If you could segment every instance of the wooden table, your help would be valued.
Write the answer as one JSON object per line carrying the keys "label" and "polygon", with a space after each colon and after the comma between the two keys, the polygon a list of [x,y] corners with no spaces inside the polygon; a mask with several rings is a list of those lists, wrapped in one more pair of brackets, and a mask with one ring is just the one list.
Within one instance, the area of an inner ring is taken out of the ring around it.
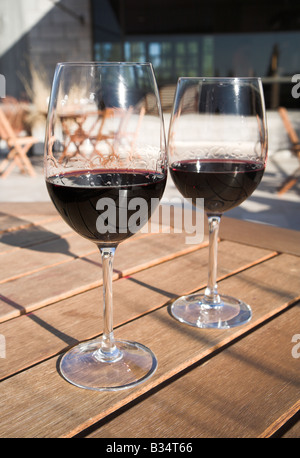
{"label": "wooden table", "polygon": [[62,353],[77,342],[99,335],[102,331],[102,280],[100,256],[95,247],[69,229],[49,203],[18,204],[0,204],[0,227],[2,234],[0,245],[0,334],[2,338],[0,418],[0,437],[93,437],[117,439],[122,438],[183,438],[180,443],[188,443],[183,439],[202,437],[299,437],[300,337],[300,232],[224,218],[221,224],[219,251],[219,289],[226,294],[235,295],[251,304],[254,318],[246,325],[226,330],[203,330],[178,323],[169,315],[168,306],[177,296],[203,288],[206,284],[208,255],[207,238],[200,245],[186,245],[185,234],[139,234],[120,245],[115,257],[114,294],[115,337],[139,341],[152,349],[158,358],[158,369],[149,380],[133,389],[114,392],[96,392],[75,387],[64,380],[58,372],[58,362]]}

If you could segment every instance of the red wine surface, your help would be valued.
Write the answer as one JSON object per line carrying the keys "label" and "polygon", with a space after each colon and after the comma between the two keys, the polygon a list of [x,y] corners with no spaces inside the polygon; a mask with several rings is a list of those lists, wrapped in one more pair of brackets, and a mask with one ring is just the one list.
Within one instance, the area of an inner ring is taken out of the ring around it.
{"label": "red wine surface", "polygon": [[71,172],[47,178],[46,184],[50,196],[56,208],[62,217],[77,233],[101,246],[112,246],[133,235],[136,226],[142,227],[148,220],[154,209],[151,199],[160,199],[164,191],[166,180],[166,175],[142,170],[134,171],[122,170],[97,170],[92,172],[82,171]]}
{"label": "red wine surface", "polygon": [[184,197],[193,199],[200,198],[204,198],[204,210],[209,214],[220,214],[237,206],[250,196],[257,187],[261,180],[264,172],[264,164],[249,161],[245,161],[199,160],[195,160],[177,161],[170,165],[170,172],[175,185]]}

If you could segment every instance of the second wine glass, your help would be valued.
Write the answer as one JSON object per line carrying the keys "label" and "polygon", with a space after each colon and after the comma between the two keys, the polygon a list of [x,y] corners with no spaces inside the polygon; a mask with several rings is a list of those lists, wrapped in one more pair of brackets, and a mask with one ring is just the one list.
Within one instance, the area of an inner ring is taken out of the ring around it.
{"label": "second wine glass", "polygon": [[45,146],[45,173],[47,188],[54,205],[64,220],[79,234],[97,245],[101,253],[103,274],[103,336],[94,340],[84,342],[70,349],[61,359],[60,368],[62,375],[70,382],[77,386],[94,390],[117,390],[134,386],[150,377],[156,369],[157,361],[152,351],[140,343],[129,341],[115,341],[113,329],[113,309],[112,278],[114,253],[119,243],[136,233],[148,220],[163,194],[167,177],[166,160],[166,149],[162,114],[157,87],[152,65],[147,63],[108,63],[84,62],[58,64],[55,72],[49,106]]}
{"label": "second wine glass", "polygon": [[202,207],[208,216],[209,232],[209,264],[208,283],[204,294],[194,294],[180,298],[171,305],[171,313],[178,320],[193,326],[204,328],[228,328],[246,323],[251,319],[252,313],[249,305],[236,298],[219,294],[217,283],[217,248],[220,219],[223,213],[237,206],[250,196],[260,183],[265,169],[267,154],[267,132],[264,99],[261,80],[257,78],[202,78],[179,78],[176,90],[173,111],[170,122],[168,144],[170,173],[176,186],[184,197],[192,199],[194,204]]}

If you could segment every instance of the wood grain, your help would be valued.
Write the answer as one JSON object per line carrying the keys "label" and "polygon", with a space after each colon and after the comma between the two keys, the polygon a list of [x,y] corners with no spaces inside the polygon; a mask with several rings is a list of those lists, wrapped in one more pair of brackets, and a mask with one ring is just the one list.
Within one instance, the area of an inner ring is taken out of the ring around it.
{"label": "wood grain", "polygon": [[274,437],[274,435],[278,434],[279,430],[285,425],[294,417],[299,413],[300,409],[300,399],[294,404],[278,418],[271,424],[258,436],[261,438],[267,438]]}
{"label": "wood grain", "polygon": [[171,383],[151,394],[144,400],[100,427],[87,437],[125,438],[140,437],[158,438],[162,437],[185,438],[188,430],[188,437],[203,437],[207,438],[218,437],[232,438],[251,437],[268,437],[270,432],[274,432],[291,413],[299,409],[299,397],[300,379],[297,361],[291,357],[290,339],[295,331],[295,320],[299,320],[299,305],[268,323],[257,331],[248,335],[233,346],[228,347],[204,364],[197,365]]}
{"label": "wood grain", "polygon": [[278,227],[248,222],[241,220],[237,220],[223,216],[220,227],[220,239],[233,240],[240,243],[272,250],[277,250],[278,252],[292,254],[299,256],[300,254],[300,231],[293,230],[289,230]]}
{"label": "wood grain", "polygon": [[[102,332],[102,288],[96,287],[77,295],[73,289],[69,298],[55,302],[52,289],[57,287],[57,283],[47,291],[46,286],[35,289],[41,296],[40,303],[35,303],[33,298],[34,292],[27,289],[24,281],[22,301],[16,302],[16,297],[11,294],[5,304],[8,311],[3,316],[3,322],[0,326],[0,331],[10,341],[8,358],[0,365],[0,378],[5,377],[28,366],[36,363],[42,359],[57,353],[76,342],[94,337]],[[192,252],[151,267],[146,270],[136,271],[114,284],[114,325],[118,326],[156,309],[180,295],[200,289],[206,285],[207,265],[207,249],[203,248],[198,251]],[[234,242],[221,242],[220,247],[220,259],[222,263],[219,279],[223,278],[249,267],[249,262],[252,258],[252,264],[261,262],[269,252],[261,249],[241,250],[233,257],[229,254],[235,247]],[[72,269],[69,276],[72,282],[76,272],[76,284],[78,288],[79,277],[83,273],[86,283],[91,281],[90,275],[91,271],[82,265],[83,269]],[[62,275],[57,276],[57,269],[53,274],[53,278],[62,278],[61,291],[63,292],[68,279]],[[39,343],[38,349],[32,348],[30,343],[32,334],[36,337]],[[43,297],[48,297],[48,303],[52,303],[51,307],[44,307],[40,310]],[[27,315],[13,320],[7,317],[18,316],[27,313]],[[97,279],[100,269],[98,265],[94,266]],[[194,273],[196,265],[200,265],[196,276]],[[29,310],[35,304],[37,308]],[[51,278],[46,277],[44,283]]]}
{"label": "wood grain", "polygon": [[0,359],[1,396],[0,401],[0,437],[149,437],[299,437],[299,360],[291,356],[292,336],[298,333],[299,313],[300,233],[222,217],[220,234],[218,278],[220,292],[239,297],[251,305],[253,317],[247,325],[226,330],[209,330],[192,328],[176,321],[169,315],[169,305],[180,295],[203,289],[206,285],[208,258],[207,235],[199,245],[187,245],[184,233],[172,233],[138,234],[118,247],[114,267],[114,320],[116,337],[139,341],[151,348],[158,358],[158,369],[149,380],[133,389],[117,392],[94,392],[77,388],[66,382],[59,374],[60,354],[79,341],[100,336],[102,329],[102,291],[101,260],[97,248],[67,228],[50,202],[26,204],[0,204],[0,335],[6,339],[6,357]]}
{"label": "wood grain", "polygon": [[[50,242],[38,244],[31,248],[24,249],[20,252],[7,253],[2,259],[9,261],[9,267],[5,268],[4,262],[1,270],[2,276],[0,300],[0,322],[16,317],[20,314],[30,312],[46,305],[96,287],[102,284],[101,259],[98,249],[92,244],[84,241],[75,234],[68,235]],[[114,279],[125,276],[171,259],[197,250],[208,245],[206,241],[198,245],[185,245],[183,235],[171,234],[154,234],[147,236],[136,237],[118,247],[115,258],[115,270]],[[20,258],[26,260],[16,268],[13,264]]]}
{"label": "wood grain", "polygon": [[[127,323],[116,330],[116,338],[130,338],[148,345],[157,355],[159,363],[158,370],[150,380],[129,392],[103,393],[95,393],[76,388],[61,379],[57,371],[57,358],[51,358],[1,382],[3,398],[1,402],[2,422],[0,428],[0,435],[36,437],[46,437],[71,436],[88,427],[154,388],[169,380],[177,374],[194,364],[203,360],[243,335],[254,329],[275,314],[275,316],[292,302],[292,291],[283,289],[277,293],[266,287],[263,295],[251,303],[253,310],[253,320],[246,326],[224,330],[201,330],[182,325],[171,318],[165,306],[149,314],[141,316],[138,320]],[[268,270],[268,278],[274,280],[274,272],[280,272],[290,266],[290,280],[293,279],[295,265],[299,266],[300,260],[295,257],[295,263],[291,265],[291,256],[281,255],[259,264],[221,282],[222,289],[232,293],[236,292],[236,283],[233,279],[241,277],[241,283],[248,283],[250,278],[259,281],[262,274],[261,267],[264,266],[265,284],[269,283],[266,276]],[[166,290],[164,275],[161,283],[152,288],[151,278],[148,274],[146,286],[148,293],[153,290],[159,295]],[[250,301],[253,296],[253,287],[250,281],[247,291],[243,293],[243,299]],[[145,288],[140,278],[139,286]],[[140,276],[147,272],[144,271],[136,274]],[[131,280],[125,279],[119,282],[127,282]],[[292,322],[295,330],[295,318]],[[198,390],[202,391],[202,382]],[[22,417],[17,413],[22,410]],[[139,293],[139,297],[147,297]],[[132,298],[128,298],[130,306]]]}

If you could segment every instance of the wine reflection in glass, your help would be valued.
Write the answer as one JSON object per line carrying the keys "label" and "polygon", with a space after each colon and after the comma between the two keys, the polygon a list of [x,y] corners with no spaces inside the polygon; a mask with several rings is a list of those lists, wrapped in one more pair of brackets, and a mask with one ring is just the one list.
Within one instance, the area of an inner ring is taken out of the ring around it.
{"label": "wine reflection in glass", "polygon": [[168,150],[170,174],[177,188],[184,197],[192,199],[195,205],[203,206],[208,218],[209,232],[209,260],[208,283],[204,294],[193,294],[179,298],[171,305],[171,314],[180,321],[201,328],[228,328],[246,323],[251,319],[252,312],[249,305],[236,298],[219,294],[217,283],[217,251],[219,224],[223,213],[239,205],[253,193],[263,177],[267,156],[267,132],[264,100],[262,84],[260,78],[202,78],[179,78],[176,89],[172,114],[169,129]]}
{"label": "wine reflection in glass", "polygon": [[166,151],[162,113],[154,72],[151,63],[107,63],[86,62],[82,63],[62,63],[57,65],[54,77],[49,105],[45,146],[45,175],[48,192],[57,210],[65,221],[79,234],[97,245],[102,257],[103,279],[103,337],[82,343],[70,349],[61,359],[60,368],[62,375],[74,385],[93,390],[117,390],[134,386],[150,377],[156,369],[157,361],[153,352],[142,344],[130,341],[115,341],[113,329],[113,310],[112,277],[114,253],[119,243],[129,238],[145,225],[158,204],[164,191],[167,176]]}

